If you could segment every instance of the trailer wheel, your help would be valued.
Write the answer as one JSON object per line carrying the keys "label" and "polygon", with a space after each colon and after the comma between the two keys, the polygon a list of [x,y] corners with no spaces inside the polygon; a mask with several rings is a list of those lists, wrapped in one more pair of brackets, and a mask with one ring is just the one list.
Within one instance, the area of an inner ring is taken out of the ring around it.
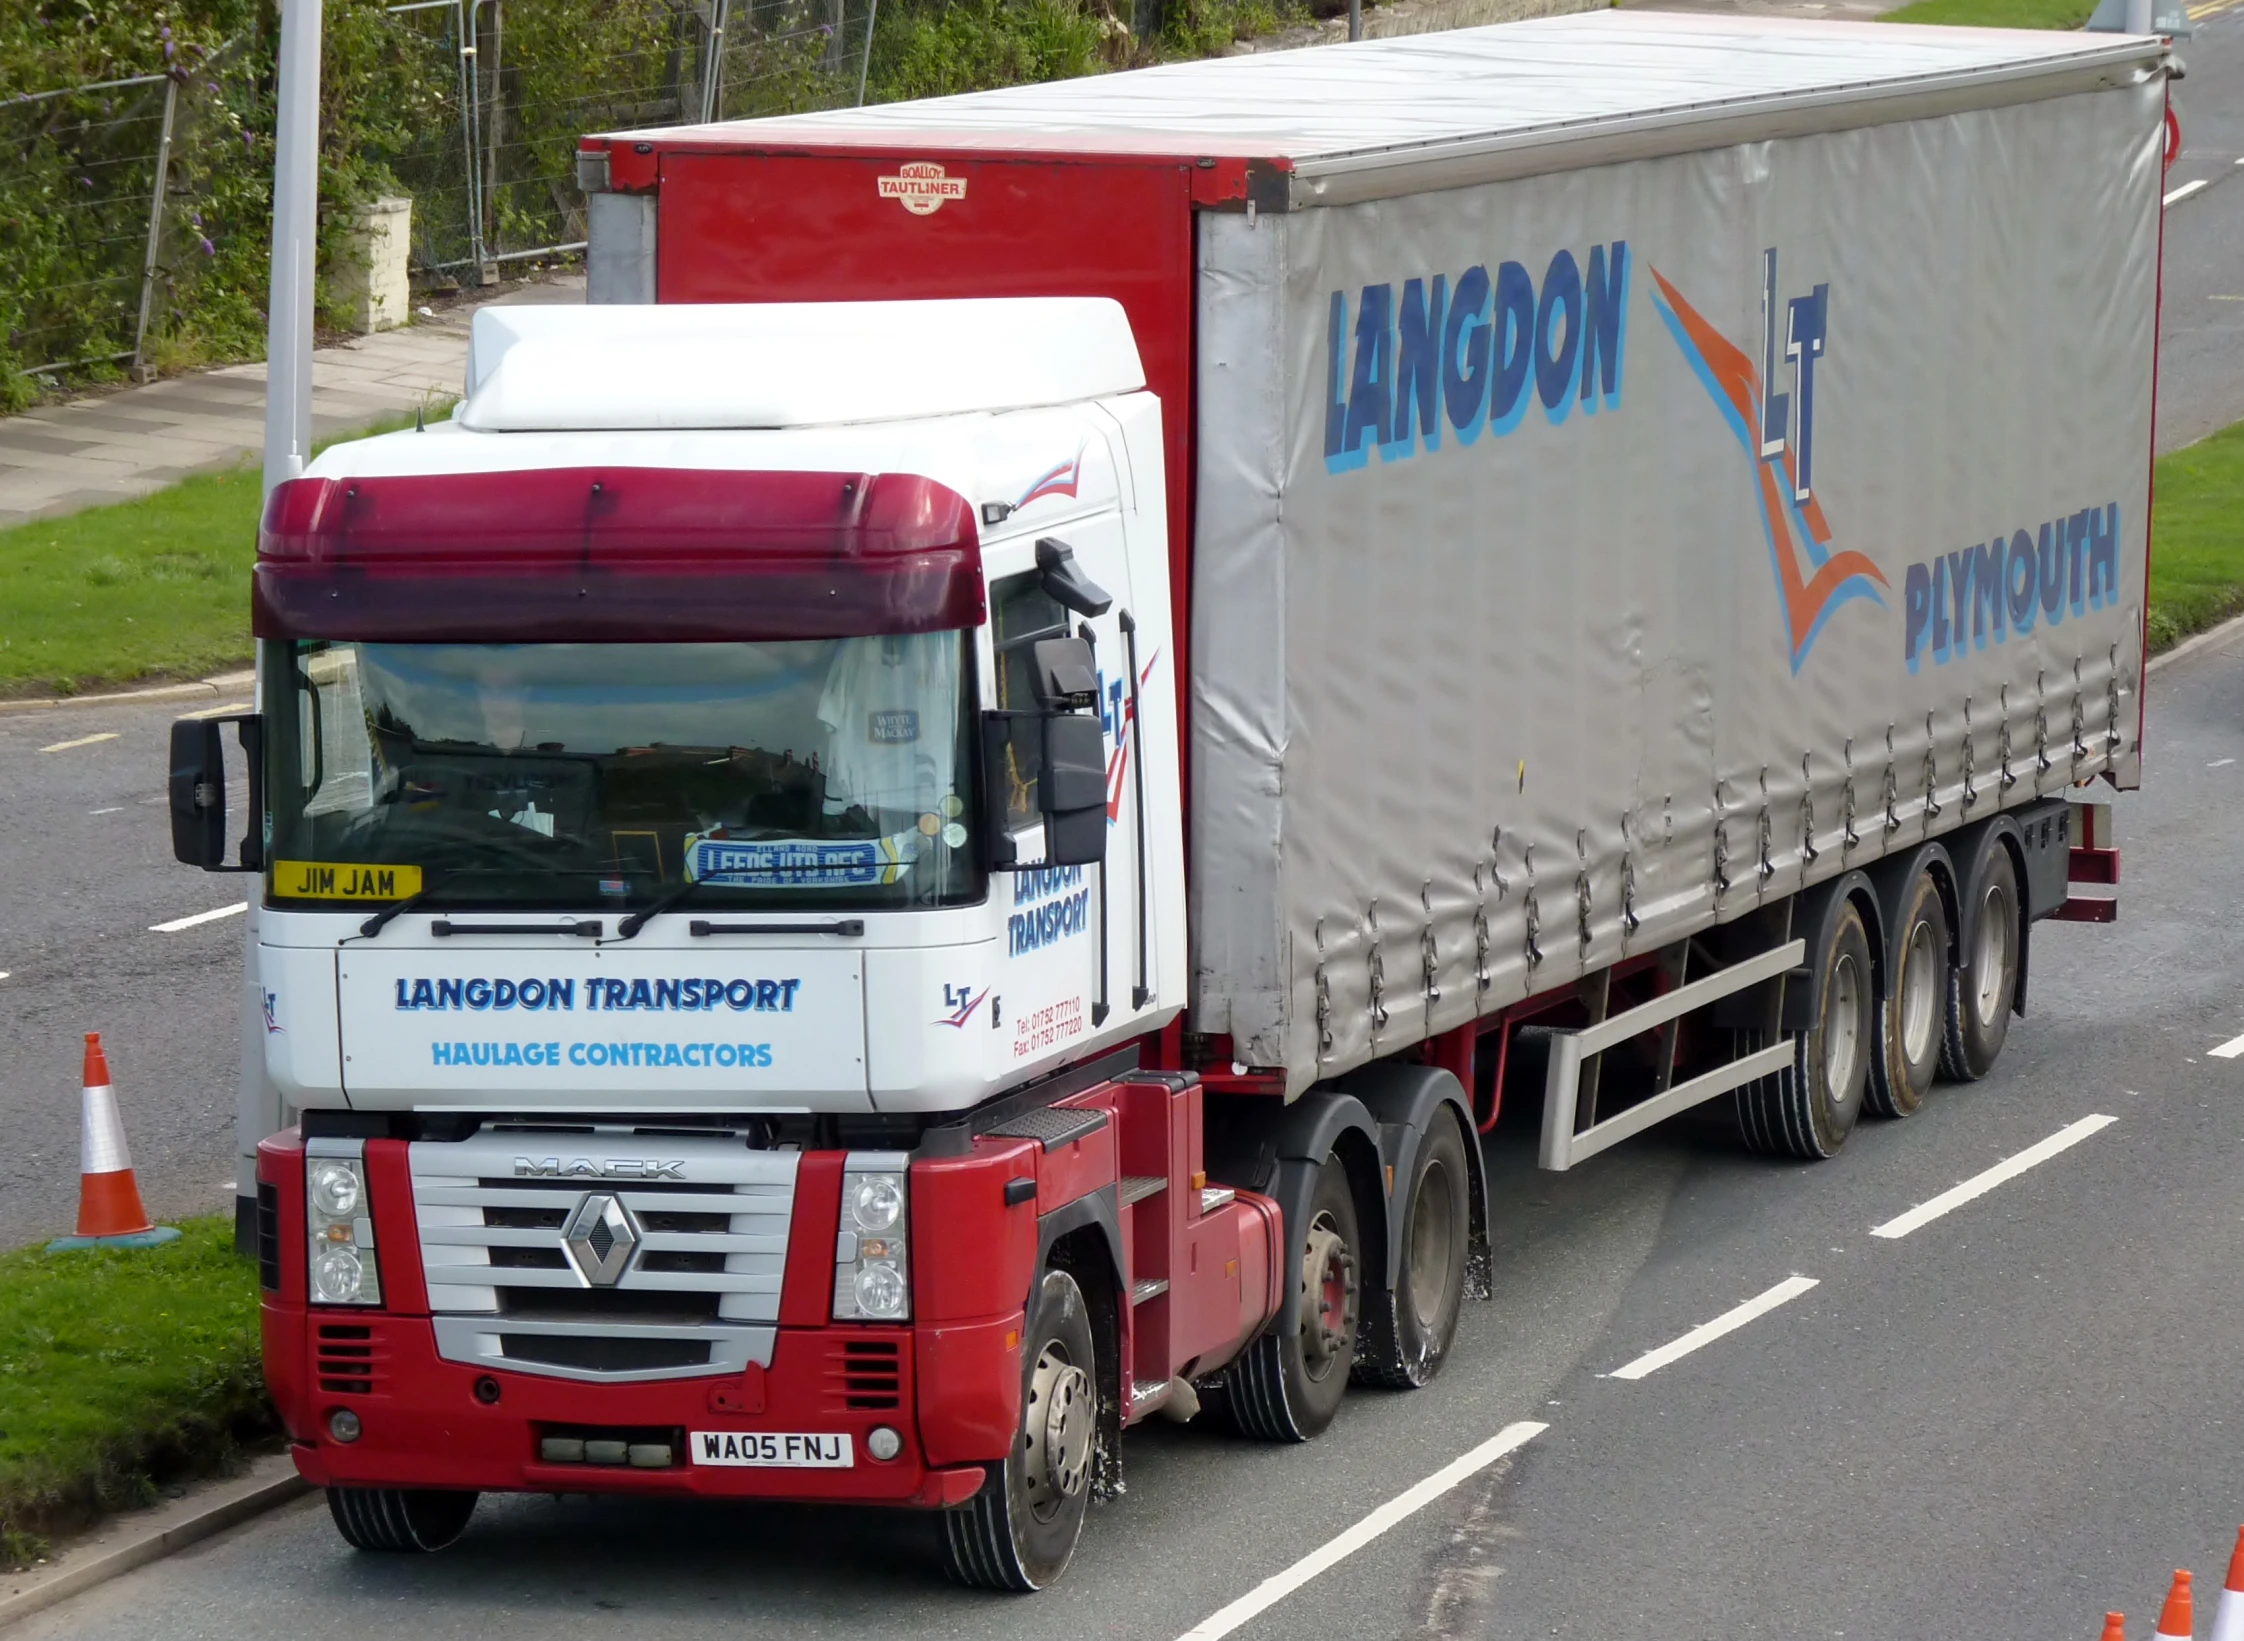
{"label": "trailer wheel", "polygon": [[1877,1036],[1875,997],[1867,936],[1859,910],[1849,904],[1833,920],[1829,938],[1815,958],[1821,1002],[1815,1025],[1797,1038],[1793,1066],[1738,1090],[1736,1108],[1742,1134],[1750,1150],[1817,1161],[1838,1153],[1860,1114]]}
{"label": "trailer wheel", "polygon": [[1240,1432],[1258,1439],[1295,1442],[1309,1440],[1331,1425],[1349,1383],[1360,1317],[1360,1291],[1357,1260],[1360,1240],[1354,1196],[1343,1162],[1329,1156],[1319,1169],[1303,1238],[1299,1328],[1285,1336],[1273,1329],[1260,1335],[1226,1374],[1226,1401]]}
{"label": "trailer wheel", "polygon": [[1048,1587],[1064,1573],[1080,1538],[1091,1493],[1091,1477],[1097,1450],[1098,1400],[1094,1336],[1084,1295],[1072,1274],[1052,1269],[1043,1276],[1025,1333],[1021,1430],[1004,1465],[992,1468],[982,1490],[968,1503],[943,1514],[946,1571],[962,1585],[1027,1593]]}
{"label": "trailer wheel", "polygon": [[1461,1314],[1470,1249],[1471,1179],[1465,1144],[1452,1108],[1441,1107],[1416,1156],[1402,1220],[1400,1263],[1394,1290],[1374,1290],[1365,1309],[1365,1347],[1353,1371],[1357,1383],[1396,1389],[1418,1388],[1432,1381],[1447,1358]]}
{"label": "trailer wheel", "polygon": [[2016,871],[2007,849],[1996,843],[1986,855],[1987,864],[1974,887],[1977,915],[1971,951],[1948,974],[1941,1070],[1954,1081],[1980,1080],[1991,1070],[2005,1042],[2018,979],[2019,899]]}
{"label": "trailer wheel", "polygon": [[1945,906],[1931,873],[1920,872],[1911,887],[1901,920],[1897,954],[1881,1014],[1879,1052],[1873,1057],[1865,1104],[1878,1115],[1899,1119],[1917,1111],[1931,1087],[1941,1059],[1948,988],[1949,932]]}
{"label": "trailer wheel", "polygon": [[462,1536],[480,1497],[475,1491],[419,1490],[333,1486],[325,1490],[331,1515],[341,1536],[357,1550],[387,1553],[425,1553],[443,1549]]}

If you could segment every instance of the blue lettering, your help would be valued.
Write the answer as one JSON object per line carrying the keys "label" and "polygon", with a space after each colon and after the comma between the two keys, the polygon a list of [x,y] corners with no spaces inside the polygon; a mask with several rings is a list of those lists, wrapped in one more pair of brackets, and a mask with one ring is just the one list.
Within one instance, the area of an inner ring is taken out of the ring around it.
{"label": "blue lettering", "polygon": [[681,985],[677,979],[663,979],[655,982],[654,991],[654,1006],[659,1009],[665,1008],[675,1010],[681,1006]]}
{"label": "blue lettering", "polygon": [[2042,613],[2050,626],[2058,625],[2063,620],[2068,530],[2065,520],[2042,525],[2037,550],[2039,577],[2039,595]]}
{"label": "blue lettering", "polygon": [[467,1007],[474,1010],[484,1010],[490,1006],[492,988],[489,979],[478,977],[469,980],[464,987],[464,996]]}
{"label": "blue lettering", "polygon": [[1525,267],[1516,261],[1504,261],[1498,268],[1495,290],[1495,336],[1493,350],[1497,363],[1489,394],[1488,424],[1494,433],[1504,434],[1516,427],[1525,409],[1527,380],[1535,362],[1536,300],[1532,280]]}
{"label": "blue lettering", "polygon": [[457,1010],[463,1006],[462,991],[462,982],[457,978],[438,980],[435,990],[435,1008]]}
{"label": "blue lettering", "polygon": [[1926,563],[1911,563],[1906,570],[1904,598],[1905,658],[1909,672],[1916,672],[1930,617],[1932,588],[1930,574]]}
{"label": "blue lettering", "polygon": [[2087,572],[2087,592],[2089,608],[2095,609],[2118,600],[2117,572],[2118,530],[2118,506],[2115,502],[2088,511]]}
{"label": "blue lettering", "polygon": [[411,1007],[415,1009],[431,1009],[437,1007],[434,989],[428,979],[422,978],[415,981],[413,985]]}
{"label": "blue lettering", "polygon": [[1998,533],[1988,542],[1971,549],[1972,627],[1974,647],[1983,649],[1987,645],[1990,623],[1994,641],[2003,642],[2005,610],[2004,590],[2006,540]]}
{"label": "blue lettering", "polygon": [[1332,293],[1328,329],[1328,382],[1324,454],[1330,469],[1335,471],[1361,464],[1361,455],[1351,459],[1344,454],[1347,405],[1343,382],[1347,352],[1346,348],[1347,328],[1345,293],[1337,290]]}
{"label": "blue lettering", "polygon": [[1415,277],[1405,282],[1399,317],[1392,430],[1382,449],[1383,458],[1398,459],[1411,453],[1420,434],[1430,452],[1440,447],[1441,342],[1447,306],[1447,283],[1445,275],[1433,276],[1430,294],[1425,280]]}
{"label": "blue lettering", "polygon": [[1625,240],[1591,247],[1584,279],[1585,308],[1580,376],[1580,399],[1585,412],[1596,413],[1600,397],[1607,408],[1619,407],[1622,357],[1625,344],[1628,276],[1628,252]]}
{"label": "blue lettering", "polygon": [[[1582,352],[1583,294],[1579,267],[1571,252],[1561,249],[1554,255],[1547,270],[1537,313],[1535,367],[1537,391],[1548,420],[1555,425],[1564,422],[1571,405]],[[1559,320],[1564,322],[1563,339],[1556,339],[1553,333]]]}
{"label": "blue lettering", "polygon": [[1476,441],[1487,403],[1490,377],[1490,328],[1488,323],[1491,289],[1486,267],[1476,264],[1461,276],[1444,325],[1442,354],[1443,400],[1447,416],[1462,445]]}
{"label": "blue lettering", "polygon": [[1392,287],[1384,284],[1363,287],[1355,333],[1354,362],[1344,434],[1343,460],[1353,458],[1359,462],[1367,455],[1365,440],[1386,441],[1393,416],[1391,388],[1393,367]]}

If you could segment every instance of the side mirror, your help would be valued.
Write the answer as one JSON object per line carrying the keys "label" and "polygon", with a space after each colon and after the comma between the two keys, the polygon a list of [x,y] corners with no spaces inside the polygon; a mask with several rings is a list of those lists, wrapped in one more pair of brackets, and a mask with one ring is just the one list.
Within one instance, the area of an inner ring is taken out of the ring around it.
{"label": "side mirror", "polygon": [[[169,801],[175,857],[180,861],[210,871],[262,871],[262,719],[255,714],[232,718],[186,719],[173,723],[170,741]],[[235,723],[249,769],[249,833],[241,840],[239,865],[228,863],[224,757],[222,727]]]}
{"label": "side mirror", "polygon": [[1095,711],[1099,704],[1099,686],[1095,658],[1090,643],[1083,638],[1056,638],[1035,641],[1031,652],[1039,703],[1047,712]]}
{"label": "side mirror", "polygon": [[1039,804],[1046,817],[1046,863],[1057,866],[1095,864],[1104,859],[1107,839],[1105,745],[1099,720],[1088,716],[1062,715],[1043,719],[1043,756],[1038,788]]}

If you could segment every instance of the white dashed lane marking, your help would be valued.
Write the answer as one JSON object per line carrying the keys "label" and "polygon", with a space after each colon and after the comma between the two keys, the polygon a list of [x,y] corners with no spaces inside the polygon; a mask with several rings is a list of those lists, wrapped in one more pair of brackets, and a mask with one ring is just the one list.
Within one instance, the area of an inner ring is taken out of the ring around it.
{"label": "white dashed lane marking", "polygon": [[150,932],[179,932],[186,929],[244,913],[247,906],[246,901],[150,926]]}
{"label": "white dashed lane marking", "polygon": [[1543,1422],[1516,1422],[1400,1494],[1327,1543],[1185,1632],[1177,1641],[1218,1641],[1379,1537],[1467,1479],[1521,1447],[1548,1428]]}
{"label": "white dashed lane marking", "polygon": [[2118,1120],[2111,1115],[2094,1114],[2071,1124],[2030,1147],[1899,1216],[1871,1229],[1871,1235],[1888,1239],[1899,1239],[2067,1150]]}
{"label": "white dashed lane marking", "polygon": [[120,738],[118,732],[103,732],[51,744],[37,749],[42,753],[52,753],[74,749]]}
{"label": "white dashed lane marking", "polygon": [[1639,1357],[1607,1376],[1615,1379],[1638,1380],[1694,1352],[1817,1286],[1818,1279],[1795,1275],[1672,1341]]}
{"label": "white dashed lane marking", "polygon": [[2244,1036],[2237,1036],[2208,1051],[2211,1057],[2231,1059],[2244,1055]]}

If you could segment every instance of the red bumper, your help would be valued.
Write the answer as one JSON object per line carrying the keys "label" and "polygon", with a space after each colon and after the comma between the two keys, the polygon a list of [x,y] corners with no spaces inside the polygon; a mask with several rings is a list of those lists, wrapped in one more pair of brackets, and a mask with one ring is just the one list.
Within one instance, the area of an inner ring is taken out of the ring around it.
{"label": "red bumper", "polygon": [[[268,1369],[276,1387],[293,1382],[296,1467],[310,1483],[502,1491],[643,1493],[942,1506],[967,1499],[983,1482],[981,1465],[931,1465],[916,1428],[912,1330],[847,1327],[781,1331],[770,1369],[723,1377],[605,1385],[478,1368],[440,1359],[428,1320],[383,1314],[319,1315],[267,1301],[265,1337]],[[832,1468],[701,1464],[693,1459],[701,1434],[848,1435],[851,1464]],[[543,1460],[540,1444],[556,1435],[671,1446],[672,1462],[663,1468]],[[359,1418],[360,1435],[348,1444],[332,1439],[328,1419],[345,1407]],[[877,1427],[896,1432],[902,1446],[893,1460],[875,1460],[867,1443]]]}

